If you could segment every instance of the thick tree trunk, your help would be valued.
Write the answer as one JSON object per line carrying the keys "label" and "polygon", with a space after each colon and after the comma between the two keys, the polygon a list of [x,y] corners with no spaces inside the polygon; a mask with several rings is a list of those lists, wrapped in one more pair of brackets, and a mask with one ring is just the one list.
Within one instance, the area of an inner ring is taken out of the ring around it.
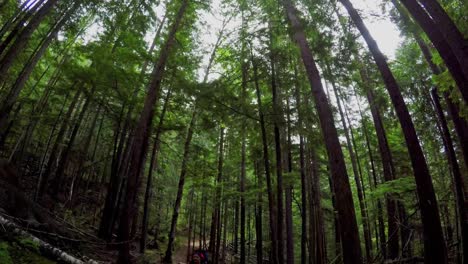
{"label": "thick tree trunk", "polygon": [[[468,70],[467,61],[463,58],[465,65],[459,63],[458,56],[465,57],[466,59],[466,48],[465,50],[465,54],[459,50],[453,50],[453,45],[459,46],[461,44],[455,44],[449,43],[449,39],[446,39],[445,34],[454,34],[450,33],[442,32],[451,29],[440,27],[439,22],[438,22],[441,18],[436,19],[433,17],[431,18],[424,8],[415,0],[400,0],[427,35],[438,51],[452,75],[460,90],[465,101],[468,102],[468,76],[467,72]],[[465,69],[462,67],[465,66]]]}
{"label": "thick tree trunk", "polygon": [[388,92],[400,122],[408,149],[416,182],[423,225],[424,235],[425,261],[428,263],[447,263],[447,253],[443,235],[435,193],[431,177],[417,134],[412,120],[397,83],[383,55],[357,12],[348,0],[340,0],[348,11],[351,17],[366,41],[384,80]]}
{"label": "thick tree trunk", "polygon": [[[436,25],[437,25],[447,41],[459,62],[464,72],[465,78],[468,79],[468,45],[467,40],[460,31],[447,13],[437,0],[419,0],[419,1],[432,18]],[[468,93],[466,90],[465,93]]]}
{"label": "thick tree trunk", "polygon": [[127,263],[131,262],[130,253],[130,233],[131,217],[136,213],[137,209],[136,203],[138,191],[140,184],[141,173],[147,152],[150,131],[154,114],[154,107],[160,95],[160,89],[165,70],[165,67],[175,41],[175,36],[180,26],[186,10],[189,4],[189,0],[183,0],[176,15],[165,42],[161,49],[159,58],[153,69],[151,82],[148,86],[148,91],[143,110],[139,119],[132,141],[129,158],[129,167],[132,168],[127,175],[128,179],[127,188],[127,197],[122,209],[122,214],[119,229],[119,241],[123,241],[119,254],[118,263]]}
{"label": "thick tree trunk", "polygon": [[333,180],[333,187],[336,197],[336,209],[339,216],[341,238],[343,253],[343,259],[345,263],[361,263],[363,260],[360,246],[360,242],[352,195],[343,154],[336,129],[332,112],[322,85],[320,75],[305,35],[297,15],[297,11],[293,6],[291,1],[285,0],[284,4],[289,22],[293,30],[293,37],[299,46],[306,71],[311,86],[311,90],[315,100],[315,106],[317,110],[326,147],[330,165],[331,173]]}

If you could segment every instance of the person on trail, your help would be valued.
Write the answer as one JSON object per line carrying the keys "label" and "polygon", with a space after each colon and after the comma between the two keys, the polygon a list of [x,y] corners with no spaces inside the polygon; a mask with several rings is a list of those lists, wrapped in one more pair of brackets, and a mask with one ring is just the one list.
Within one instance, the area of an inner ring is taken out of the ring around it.
{"label": "person on trail", "polygon": [[208,264],[208,255],[206,251],[202,250],[196,250],[192,256],[192,260],[191,260],[190,264]]}

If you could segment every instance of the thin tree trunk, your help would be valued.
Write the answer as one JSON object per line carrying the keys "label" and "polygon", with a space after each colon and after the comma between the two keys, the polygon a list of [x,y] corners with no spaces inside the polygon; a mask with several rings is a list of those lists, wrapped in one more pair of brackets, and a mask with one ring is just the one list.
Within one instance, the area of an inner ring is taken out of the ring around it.
{"label": "thin tree trunk", "polygon": [[[293,194],[293,187],[291,183],[288,183],[286,187],[285,194],[285,208],[286,226],[287,258],[286,263],[290,264],[294,264],[295,260],[294,251],[294,241],[293,218],[292,206]],[[287,171],[290,175],[292,172],[292,150],[291,119],[290,114],[291,108],[290,110],[289,100],[287,100]]]}
{"label": "thin tree trunk", "polygon": [[453,144],[450,134],[448,126],[444,115],[438,94],[436,89],[432,89],[431,92],[434,104],[442,130],[442,136],[444,143],[445,151],[448,157],[449,164],[452,171],[454,187],[456,196],[456,203],[458,211],[461,234],[461,241],[463,248],[463,254],[465,262],[468,262],[468,204],[466,203],[465,196],[466,191],[465,188],[465,183],[459,167]]}
{"label": "thin tree trunk", "polygon": [[85,114],[93,98],[96,87],[96,85],[93,85],[81,110],[77,119],[74,127],[72,131],[66,148],[62,152],[58,162],[58,166],[54,174],[55,174],[54,178],[51,181],[51,188],[52,194],[58,197],[64,176],[66,166],[68,161],[68,157],[75,142],[77,135]]}
{"label": "thin tree trunk", "polygon": [[256,88],[257,103],[260,120],[260,125],[262,138],[263,158],[265,174],[267,186],[268,199],[269,213],[269,222],[271,245],[271,254],[273,259],[270,261],[274,264],[280,264],[278,261],[278,251],[277,238],[276,231],[277,233],[276,224],[276,208],[275,208],[270,166],[267,137],[262,101],[259,83],[258,72],[257,65],[252,54],[252,63],[253,67],[255,90]]}
{"label": "thin tree trunk", "polygon": [[220,209],[220,200],[221,196],[220,185],[222,181],[223,175],[224,150],[224,128],[225,127],[221,126],[220,133],[219,144],[218,165],[217,167],[216,190],[214,202],[214,206],[212,215],[209,246],[209,250],[214,256],[216,245],[216,235],[219,230],[217,230],[218,223],[219,221],[218,217],[218,213]]}
{"label": "thin tree trunk", "polygon": [[[257,197],[257,203],[255,209],[255,219],[256,241],[256,255],[257,263],[263,263],[263,226],[262,213],[263,215],[262,204],[263,200],[262,196],[262,192],[258,192]],[[255,173],[257,180],[257,188],[263,188],[263,186],[260,174],[260,170],[257,162],[255,162]]]}
{"label": "thin tree trunk", "polygon": [[168,237],[168,246],[165,254],[164,261],[166,263],[172,263],[172,250],[175,237],[178,218],[180,205],[182,200],[183,193],[188,164],[190,149],[191,142],[195,128],[194,128],[197,116],[197,109],[195,104],[191,120],[188,130],[186,140],[184,146],[184,152],[182,161],[181,172],[179,178],[179,182],[177,195],[176,199],[172,218],[170,231]]}
{"label": "thin tree trunk", "polygon": [[358,229],[351,190],[343,154],[334,122],[333,114],[322,85],[320,75],[300,22],[296,14],[297,11],[290,0],[284,0],[284,4],[289,22],[293,30],[293,38],[298,44],[306,71],[315,100],[315,105],[318,113],[328,155],[333,182],[333,187],[336,197],[336,209],[339,216],[341,238],[343,253],[343,259],[345,263],[362,263],[362,257]]}
{"label": "thin tree trunk", "polygon": [[151,158],[146,187],[144,202],[143,211],[142,228],[142,232],[140,242],[140,253],[145,253],[148,224],[149,216],[149,204],[152,197],[152,189],[153,175],[154,171],[158,169],[158,161],[160,145],[160,139],[162,132],[162,128],[169,102],[172,92],[173,91],[169,90],[165,98],[161,114],[160,113],[159,122],[157,128],[152,151]]}
{"label": "thin tree trunk", "polygon": [[[271,50],[272,55],[270,59],[271,75],[271,87],[272,95],[273,113],[273,117],[275,150],[276,166],[276,188],[277,202],[276,206],[277,210],[276,215],[277,219],[276,224],[277,245],[278,263],[285,263],[284,256],[284,240],[283,236],[284,228],[283,195],[283,174],[281,142],[281,137],[279,123],[282,118],[282,112],[280,108],[280,100],[278,97],[276,74],[275,55],[274,56],[275,51]],[[272,42],[272,39],[269,40]]]}
{"label": "thin tree trunk", "polygon": [[[339,94],[335,83],[332,78],[331,83],[335,95],[342,124],[347,144],[348,151],[351,161],[353,172],[354,178],[356,185],[357,192],[362,221],[364,235],[366,255],[366,258],[369,262],[372,258],[371,253],[372,249],[372,245],[366,206],[364,200],[363,190],[362,183],[362,175],[358,169],[358,165],[355,150],[353,150],[352,142],[350,136],[350,130],[347,125],[343,108]],[[331,77],[331,70],[329,65],[327,65],[327,69]]]}
{"label": "thin tree trunk", "polygon": [[[54,169],[58,153],[59,147],[65,135],[66,130],[70,121],[71,116],[74,111],[77,104],[82,91],[81,86],[74,96],[68,109],[67,113],[66,113],[61,126],[58,133],[54,144],[50,152],[50,154],[44,173],[42,170],[38,180],[36,197],[36,201],[40,201],[44,194],[45,189],[48,183],[49,178],[55,169]],[[77,84],[75,83],[72,88]]]}

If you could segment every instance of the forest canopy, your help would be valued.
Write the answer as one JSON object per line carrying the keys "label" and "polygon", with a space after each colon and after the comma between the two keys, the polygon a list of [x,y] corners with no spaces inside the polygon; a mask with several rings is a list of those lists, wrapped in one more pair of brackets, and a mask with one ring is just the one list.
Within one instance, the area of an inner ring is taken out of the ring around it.
{"label": "forest canopy", "polygon": [[468,4],[462,0],[114,0],[0,0],[0,225],[0,263],[331,263],[468,263]]}

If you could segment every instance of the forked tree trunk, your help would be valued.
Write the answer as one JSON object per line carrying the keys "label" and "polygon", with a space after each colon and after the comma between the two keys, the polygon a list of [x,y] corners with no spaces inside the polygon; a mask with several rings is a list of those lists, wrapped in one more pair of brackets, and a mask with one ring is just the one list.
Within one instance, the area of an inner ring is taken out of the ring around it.
{"label": "forked tree trunk", "polygon": [[336,196],[336,210],[339,216],[340,230],[344,263],[360,263],[363,261],[361,252],[359,234],[354,207],[352,194],[343,154],[334,121],[333,114],[322,85],[320,75],[300,21],[297,16],[297,11],[290,0],[283,1],[287,16],[293,31],[293,38],[299,47],[311,88],[315,101],[315,106],[318,114],[328,156],[331,173],[333,180],[333,190]]}

